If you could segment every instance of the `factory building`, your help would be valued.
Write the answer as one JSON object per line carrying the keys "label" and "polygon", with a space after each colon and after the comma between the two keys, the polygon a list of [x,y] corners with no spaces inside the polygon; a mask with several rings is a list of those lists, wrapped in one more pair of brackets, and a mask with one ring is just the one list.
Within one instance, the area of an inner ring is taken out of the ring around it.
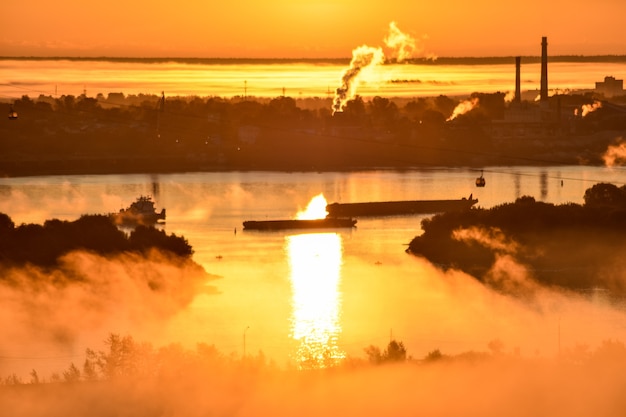
{"label": "factory building", "polygon": [[557,101],[556,105],[550,102],[548,94],[548,70],[547,37],[542,37],[541,76],[539,98],[539,103],[530,103],[521,100],[520,80],[521,76],[521,57],[515,57],[515,92],[513,100],[505,111],[503,119],[492,121],[491,130],[492,137],[501,139],[512,138],[542,138],[554,136],[560,134],[560,126],[561,112]]}
{"label": "factory building", "polygon": [[608,98],[616,96],[620,96],[626,94],[624,90],[623,84],[623,80],[615,79],[617,78],[610,76],[604,77],[604,81],[596,82],[595,88],[595,92],[602,95],[606,98]]}

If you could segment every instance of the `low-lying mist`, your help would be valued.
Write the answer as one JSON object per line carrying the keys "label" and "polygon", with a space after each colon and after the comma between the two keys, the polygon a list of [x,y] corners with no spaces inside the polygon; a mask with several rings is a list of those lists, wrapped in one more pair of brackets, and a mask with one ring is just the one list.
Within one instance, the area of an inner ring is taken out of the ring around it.
{"label": "low-lying mist", "polygon": [[[382,264],[375,267],[397,271],[397,279],[381,280],[376,269],[360,261],[355,268],[359,279],[342,284],[357,286],[343,289],[343,321],[359,317],[361,322],[346,324],[338,344],[357,346],[336,366],[323,369],[301,370],[295,363],[278,364],[258,350],[241,355],[228,352],[226,348],[199,342],[209,323],[190,319],[192,304],[202,294],[217,294],[213,276],[190,259],[182,260],[155,250],[140,254],[129,252],[106,256],[78,250],[64,255],[55,267],[16,266],[3,268],[0,283],[0,324],[3,336],[0,340],[0,408],[17,417],[92,415],[272,416],[369,415],[558,416],[622,416],[626,407],[626,309],[622,298],[613,298],[606,288],[589,288],[587,292],[555,285],[537,279],[537,271],[524,261],[519,241],[492,228],[459,228],[453,223],[457,241],[479,245],[491,254],[481,277],[416,256],[402,266]],[[402,315],[409,326],[393,328],[394,336],[406,346],[406,356],[394,361],[372,361],[372,338],[354,338],[354,326],[365,329],[359,334],[370,335]],[[600,250],[614,261],[604,275],[623,283],[624,275],[608,245]],[[197,345],[187,343],[197,335]],[[370,303],[371,293],[379,299]]]}
{"label": "low-lying mist", "polygon": [[63,382],[40,384],[13,385],[0,387],[0,406],[14,417],[108,415],[150,416],[159,415],[202,416],[210,415],[231,416],[318,416],[322,415],[377,416],[383,415],[402,416],[426,415],[507,416],[547,415],[554,416],[621,416],[626,408],[626,399],[623,394],[626,383],[626,350],[622,344],[608,343],[600,348],[578,358],[532,359],[503,355],[430,359],[425,361],[375,366],[363,363],[327,370],[309,371],[277,370],[263,365],[255,359],[228,363],[212,360],[212,354],[172,352],[176,359],[165,372],[155,376],[117,378],[96,382]]}
{"label": "low-lying mist", "polygon": [[[0,342],[3,352],[18,348],[23,356],[90,346],[87,356],[65,358],[55,369],[33,368],[33,360],[25,361],[22,377],[6,378],[9,370],[2,366],[3,383],[0,387],[0,408],[18,417],[85,415],[182,415],[186,416],[331,415],[413,415],[516,416],[539,415],[564,416],[621,416],[626,406],[626,348],[622,342],[626,313],[614,304],[543,286],[531,280],[522,266],[504,256],[495,263],[492,273],[527,289],[524,298],[503,294],[458,271],[443,272],[427,262],[419,260],[419,276],[427,282],[439,302],[421,307],[422,315],[449,315],[447,326],[456,320],[458,328],[491,315],[491,323],[506,322],[499,328],[476,322],[467,329],[452,328],[457,334],[474,333],[475,338],[502,337],[487,344],[479,351],[446,352],[433,344],[433,351],[409,351],[406,360],[372,364],[364,350],[360,356],[350,356],[337,367],[305,371],[277,366],[260,352],[241,357],[220,352],[219,347],[197,344],[194,349],[179,345],[174,334],[168,342],[159,336],[162,325],[187,307],[199,290],[216,291],[205,283],[212,277],[192,266],[175,265],[156,251],[145,260],[127,254],[110,259],[76,251],[64,257],[60,270],[51,273],[35,268],[11,269],[11,285],[3,285],[0,294],[3,305],[0,320],[5,337]],[[561,319],[568,341],[554,353],[518,351],[516,342],[541,334],[549,340],[535,341],[538,346],[556,346],[556,322]],[[133,336],[105,338],[109,328]],[[420,317],[415,317],[416,333],[427,327]],[[40,275],[47,285],[33,285],[33,275]],[[538,327],[551,327],[550,334],[542,334]],[[93,374],[87,373],[86,359],[90,360]],[[72,274],[72,285],[66,285],[67,274]],[[509,332],[498,332],[508,325]]]}
{"label": "low-lying mist", "polygon": [[0,326],[4,337],[0,338],[0,374],[15,373],[21,374],[34,368],[42,372],[59,371],[50,367],[50,358],[81,358],[84,354],[85,346],[98,346],[109,331],[125,333],[130,332],[137,337],[156,341],[163,323],[187,307],[198,294],[218,292],[209,282],[218,277],[208,274],[202,267],[190,260],[182,260],[155,250],[142,254],[130,252],[108,257],[82,251],[75,251],[63,256],[58,267],[50,268],[31,266],[3,268],[0,283]]}

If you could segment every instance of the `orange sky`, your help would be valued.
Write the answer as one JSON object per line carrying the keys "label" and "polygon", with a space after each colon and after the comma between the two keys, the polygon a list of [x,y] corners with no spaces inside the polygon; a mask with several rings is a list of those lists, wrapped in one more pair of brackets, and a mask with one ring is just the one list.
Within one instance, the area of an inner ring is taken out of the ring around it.
{"label": "orange sky", "polygon": [[499,0],[443,0],[428,2],[417,0],[265,0],[261,1],[241,0],[216,1],[204,0],[135,0],[96,2],[72,0],[20,0],[3,3],[0,19],[0,56],[112,56],[135,57],[214,57],[293,58],[350,57],[352,49],[361,45],[382,46],[390,23],[394,20],[402,31],[422,40],[425,51],[438,56],[484,56],[539,55],[541,36],[548,36],[550,55],[574,54],[579,55],[626,54],[626,38],[623,24],[626,14],[626,0],[597,0],[593,2],[578,0],[527,0],[519,3]]}

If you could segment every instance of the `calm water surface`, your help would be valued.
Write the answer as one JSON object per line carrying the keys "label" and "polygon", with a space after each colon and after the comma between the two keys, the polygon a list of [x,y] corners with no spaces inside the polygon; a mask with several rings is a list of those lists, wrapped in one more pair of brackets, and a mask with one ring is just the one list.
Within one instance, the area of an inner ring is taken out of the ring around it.
{"label": "calm water surface", "polygon": [[[517,300],[491,292],[463,274],[442,274],[424,260],[405,254],[406,243],[421,232],[420,222],[425,216],[361,219],[354,230],[333,230],[311,233],[242,231],[243,220],[294,218],[319,193],[330,203],[387,200],[461,198],[473,194],[485,209],[527,194],[549,203],[583,202],[584,191],[598,181],[626,184],[626,172],[601,168],[577,167],[523,168],[485,168],[486,188],[475,188],[476,171],[460,169],[439,169],[399,172],[310,173],[246,172],[169,174],[165,175],[51,176],[0,179],[0,211],[8,214],[16,223],[41,223],[50,217],[70,221],[85,213],[105,213],[119,210],[140,195],[153,195],[158,209],[167,208],[166,232],[184,236],[195,249],[194,259],[209,273],[221,277],[208,284],[218,292],[198,295],[188,308],[161,322],[158,336],[149,336],[157,343],[179,342],[192,345],[200,341],[216,345],[220,350],[238,355],[263,353],[280,364],[297,363],[303,358],[363,356],[363,349],[371,344],[384,348],[391,337],[401,340],[413,356],[420,357],[435,349],[450,353],[485,349],[490,340],[497,339],[525,353],[554,353],[558,346],[581,342],[579,330],[590,343],[609,338],[626,337],[626,316],[602,304],[553,295],[544,304],[528,306]],[[77,355],[119,329],[93,327],[73,345],[71,354]],[[19,341],[3,342],[1,347],[8,358],[24,347]],[[142,339],[142,322],[128,322],[123,329]],[[30,357],[51,356],[48,352],[31,352]]]}

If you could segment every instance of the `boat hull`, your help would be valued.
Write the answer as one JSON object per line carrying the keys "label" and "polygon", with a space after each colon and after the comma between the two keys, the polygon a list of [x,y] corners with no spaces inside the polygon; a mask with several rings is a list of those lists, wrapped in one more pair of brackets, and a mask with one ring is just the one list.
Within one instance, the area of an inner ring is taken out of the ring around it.
{"label": "boat hull", "polygon": [[128,208],[122,209],[117,213],[112,213],[108,215],[116,225],[125,226],[143,225],[148,226],[154,225],[165,220],[166,215],[166,211],[164,208],[158,213],[154,207],[154,203],[150,196],[140,196],[136,201],[131,204]]}
{"label": "boat hull", "polygon": [[284,220],[246,221],[243,222],[244,230],[262,230],[266,231],[277,230],[302,229],[320,229],[343,228],[350,228],[355,227],[357,220],[350,218],[323,218],[325,219],[303,220]]}
{"label": "boat hull", "polygon": [[451,211],[460,211],[469,209],[479,201],[476,199],[468,199],[465,198],[457,200],[424,200],[402,201],[369,202],[355,203],[333,203],[326,206],[329,217],[352,217],[410,215],[423,214],[432,214]]}

